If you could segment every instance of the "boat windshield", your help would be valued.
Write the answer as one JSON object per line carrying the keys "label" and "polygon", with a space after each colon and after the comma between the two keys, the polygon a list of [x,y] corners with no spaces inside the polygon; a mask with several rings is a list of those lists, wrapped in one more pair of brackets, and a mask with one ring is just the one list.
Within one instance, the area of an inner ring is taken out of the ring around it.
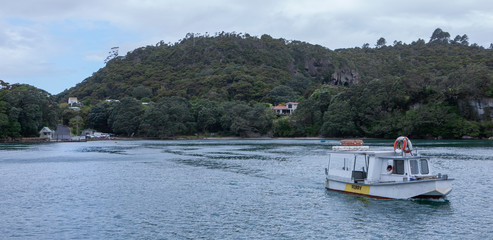
{"label": "boat windshield", "polygon": [[411,174],[415,175],[420,174],[429,174],[428,160],[426,159],[412,159],[411,161],[410,159],[410,164]]}

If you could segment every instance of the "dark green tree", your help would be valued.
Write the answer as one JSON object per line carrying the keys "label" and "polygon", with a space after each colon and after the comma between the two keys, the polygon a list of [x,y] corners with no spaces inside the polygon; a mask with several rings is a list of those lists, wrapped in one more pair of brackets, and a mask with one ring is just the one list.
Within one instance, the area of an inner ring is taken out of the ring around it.
{"label": "dark green tree", "polygon": [[[299,136],[317,136],[319,132],[323,122],[323,113],[320,108],[320,104],[326,104],[321,102],[323,101],[318,102],[313,99],[308,99],[300,102],[297,108],[293,113],[292,117],[296,131],[292,133]],[[324,97],[327,92],[323,92]]]}
{"label": "dark green tree", "polygon": [[100,103],[95,105],[91,108],[91,109],[88,114],[88,118],[89,126],[94,129],[103,132],[110,132],[111,130],[108,126],[108,112],[107,108],[109,104]]}
{"label": "dark green tree", "polygon": [[385,38],[381,37],[381,38],[377,40],[376,47],[379,48],[380,48],[386,45],[386,41]]}
{"label": "dark green tree", "polygon": [[143,86],[139,86],[135,88],[134,88],[132,92],[132,96],[137,99],[149,98],[152,97],[152,90]]}
{"label": "dark green tree", "polygon": [[296,101],[296,100],[299,96],[293,91],[293,89],[287,86],[282,85],[276,87],[269,92],[267,96],[269,97],[271,103],[275,105],[277,105],[281,103],[291,102]]}
{"label": "dark green tree", "polygon": [[224,113],[220,120],[222,129],[227,134],[231,134],[244,137],[253,136],[259,136],[267,133],[271,128],[274,115],[272,111],[265,105],[261,104],[257,104],[250,106],[241,102],[227,102],[223,104]]}
{"label": "dark green tree", "polygon": [[171,137],[176,135],[189,133],[190,128],[193,118],[189,102],[185,99],[180,97],[172,97],[170,98],[163,98],[146,110],[140,127],[140,131],[144,136],[153,137]]}
{"label": "dark green tree", "polygon": [[193,107],[192,107],[197,126],[197,130],[201,132],[219,132],[222,130],[221,127],[220,120],[223,114],[223,110],[221,107],[219,102],[212,101],[208,100],[198,100],[193,103]]}
{"label": "dark green tree", "polygon": [[450,35],[448,32],[444,32],[442,29],[438,28],[433,32],[433,33],[430,39],[429,43],[445,44],[449,43]]}
{"label": "dark green tree", "polygon": [[322,136],[333,137],[359,136],[361,134],[357,127],[356,123],[356,113],[353,108],[349,101],[339,100],[333,103],[329,106],[328,110],[324,115],[324,123],[321,128],[321,132]]}
{"label": "dark green tree", "polygon": [[119,134],[123,134],[127,136],[132,136],[137,133],[142,117],[143,109],[142,104],[134,98],[127,97],[122,99],[111,108],[108,120],[108,124],[111,128],[114,133]]}
{"label": "dark green tree", "polygon": [[4,111],[4,114],[8,114],[10,130],[13,131],[10,135],[18,135],[17,128],[20,124],[20,135],[25,137],[38,136],[39,134],[39,130],[44,126],[54,127],[56,116],[51,95],[45,91],[28,85],[12,85],[4,94],[2,89],[3,101],[7,102],[7,106]]}

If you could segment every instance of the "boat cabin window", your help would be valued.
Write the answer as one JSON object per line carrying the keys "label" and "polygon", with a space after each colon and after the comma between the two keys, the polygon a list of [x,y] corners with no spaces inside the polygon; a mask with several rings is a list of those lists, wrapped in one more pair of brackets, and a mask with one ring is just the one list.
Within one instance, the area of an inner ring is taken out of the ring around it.
{"label": "boat cabin window", "polygon": [[392,170],[391,174],[398,174],[403,175],[404,173],[404,161],[402,160],[388,160],[387,163],[387,169],[389,169],[389,165]]}
{"label": "boat cabin window", "polygon": [[410,166],[411,174],[415,175],[418,174],[429,174],[429,170],[428,163],[427,159],[421,159],[417,160],[414,159],[410,160]]}
{"label": "boat cabin window", "polygon": [[418,161],[416,160],[410,160],[410,164],[411,174],[419,174],[419,172]]}
{"label": "boat cabin window", "polygon": [[330,163],[329,168],[331,169],[335,169],[347,171],[361,171],[366,172],[368,168],[368,163],[365,155],[350,155],[346,154],[332,153],[330,156]]}
{"label": "boat cabin window", "polygon": [[420,159],[420,166],[421,174],[429,174],[429,170],[428,163],[427,159]]}
{"label": "boat cabin window", "polygon": [[403,175],[404,173],[404,161],[402,160],[393,160],[394,164],[393,168],[393,172],[391,173],[395,174],[398,174]]}

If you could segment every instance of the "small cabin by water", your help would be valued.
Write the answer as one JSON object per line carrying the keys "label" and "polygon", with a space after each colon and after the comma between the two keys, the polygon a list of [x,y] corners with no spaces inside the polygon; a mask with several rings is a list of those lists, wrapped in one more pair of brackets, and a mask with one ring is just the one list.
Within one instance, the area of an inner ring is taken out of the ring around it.
{"label": "small cabin by water", "polygon": [[40,138],[46,139],[50,140],[53,139],[54,133],[54,131],[47,127],[44,127],[40,130],[39,135],[40,133]]}

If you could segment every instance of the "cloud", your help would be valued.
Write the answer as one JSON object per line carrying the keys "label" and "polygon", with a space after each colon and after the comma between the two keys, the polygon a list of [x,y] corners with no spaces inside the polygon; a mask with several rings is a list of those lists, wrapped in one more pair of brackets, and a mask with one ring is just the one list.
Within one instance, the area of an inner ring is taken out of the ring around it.
{"label": "cloud", "polygon": [[45,29],[39,25],[33,25],[27,26],[23,24],[10,24],[3,21],[0,25],[0,71],[4,76],[35,75],[44,72],[51,67],[49,61],[43,57],[54,51],[52,48],[52,43]]}
{"label": "cloud", "polygon": [[[9,82],[22,81],[32,81],[36,87],[42,86],[51,92],[56,92],[75,85],[103,66],[103,62],[110,48],[116,46],[120,47],[120,55],[146,45],[153,45],[161,40],[174,43],[190,32],[195,33],[238,32],[258,36],[265,34],[289,40],[298,40],[321,45],[331,49],[356,47],[368,43],[373,46],[379,38],[384,37],[390,45],[394,40],[410,43],[420,38],[428,41],[433,31],[439,27],[453,36],[467,34],[470,42],[489,47],[493,33],[493,5],[486,0],[459,1],[449,0],[431,1],[427,0],[403,1],[380,0],[376,1],[356,0],[337,1],[333,0],[275,0],[271,1],[259,0],[242,1],[226,0],[193,1],[189,0],[93,0],[77,1],[55,0],[42,1],[34,0],[3,1],[0,11],[0,78]],[[39,76],[45,78],[37,80]]]}

